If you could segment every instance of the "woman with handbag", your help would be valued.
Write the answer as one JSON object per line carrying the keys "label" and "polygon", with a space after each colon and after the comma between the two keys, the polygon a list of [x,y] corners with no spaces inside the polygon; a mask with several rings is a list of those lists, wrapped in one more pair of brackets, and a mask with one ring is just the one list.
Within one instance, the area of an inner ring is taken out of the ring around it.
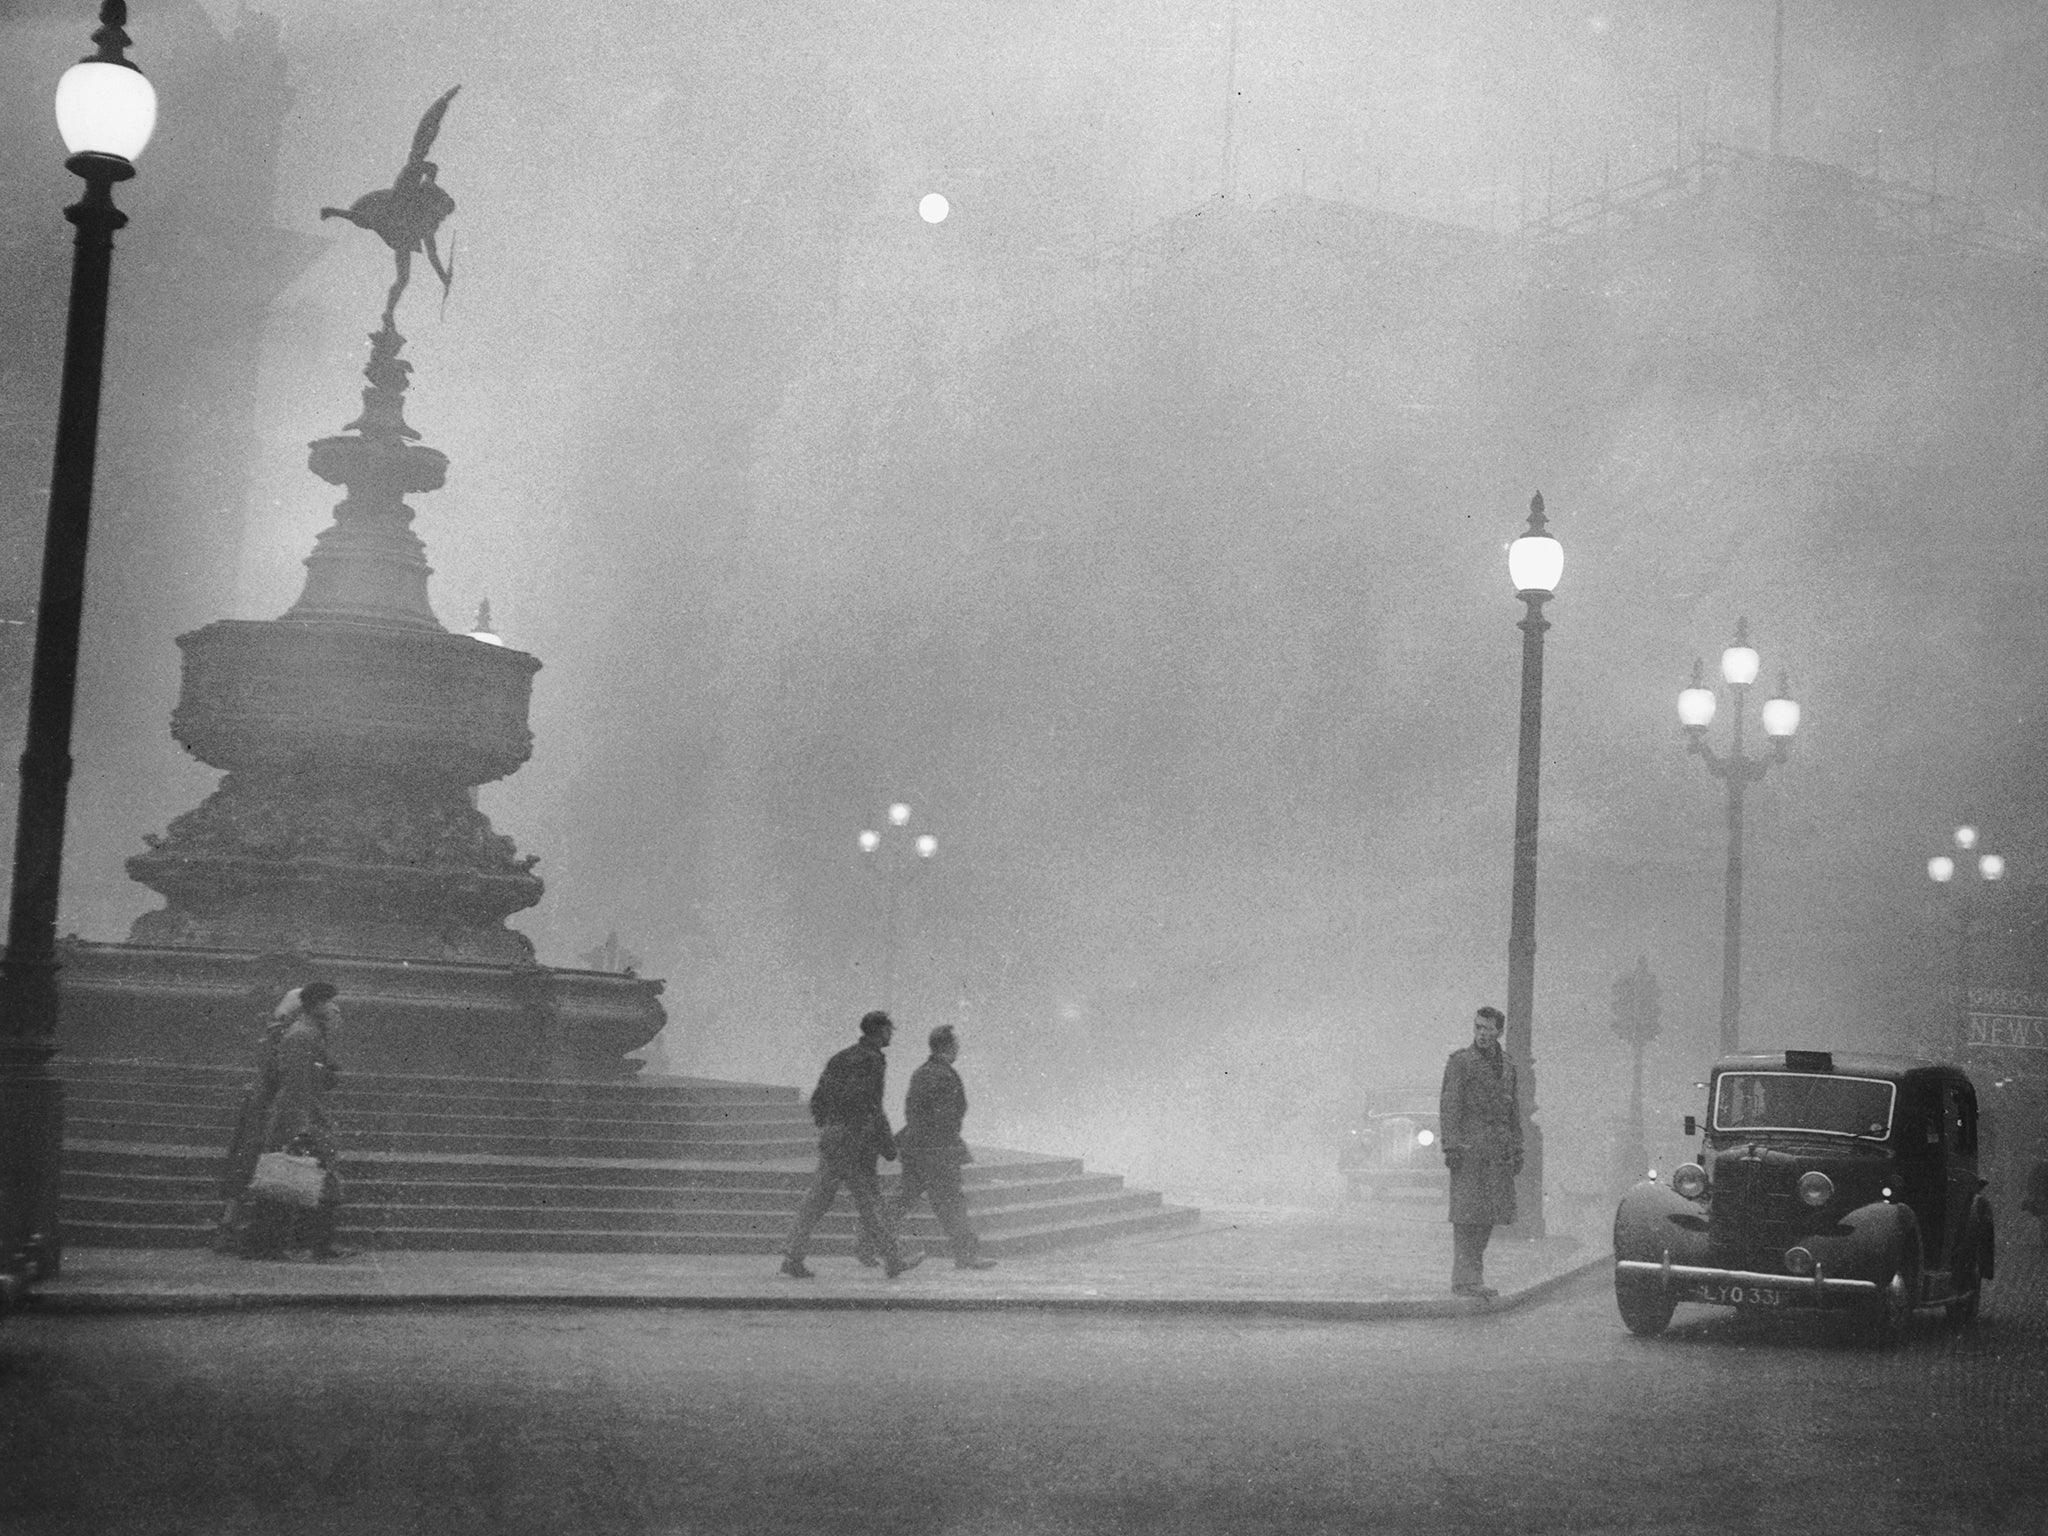
{"label": "woman with handbag", "polygon": [[336,1158],[324,1101],[339,1076],[329,1047],[329,1030],[339,1017],[334,985],[319,981],[286,993],[264,1035],[256,1084],[243,1103],[223,1185],[222,1246],[249,1258],[282,1258],[292,1249],[305,1249],[316,1259],[344,1256],[334,1241],[341,1186],[333,1170]]}

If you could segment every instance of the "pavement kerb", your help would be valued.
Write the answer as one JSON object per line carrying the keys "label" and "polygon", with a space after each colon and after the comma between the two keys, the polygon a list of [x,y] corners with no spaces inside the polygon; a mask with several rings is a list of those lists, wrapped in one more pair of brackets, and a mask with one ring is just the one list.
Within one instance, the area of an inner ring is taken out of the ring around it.
{"label": "pavement kerb", "polygon": [[445,1309],[493,1307],[711,1311],[1048,1312],[1136,1316],[1201,1316],[1343,1322],[1390,1321],[1497,1315],[1533,1304],[1612,1262],[1610,1254],[1602,1253],[1486,1302],[1456,1298],[1354,1300],[1292,1297],[940,1296],[903,1292],[881,1295],[805,1294],[800,1290],[774,1295],[624,1294],[564,1290],[557,1292],[285,1292],[224,1289],[181,1292],[130,1292],[99,1290],[64,1293],[30,1292],[19,1311],[53,1316],[230,1313],[281,1310]]}

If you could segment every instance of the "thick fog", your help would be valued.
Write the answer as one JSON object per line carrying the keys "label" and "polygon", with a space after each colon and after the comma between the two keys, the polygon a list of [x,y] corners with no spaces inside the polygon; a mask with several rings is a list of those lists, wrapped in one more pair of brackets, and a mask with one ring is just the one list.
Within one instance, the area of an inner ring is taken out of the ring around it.
{"label": "thick fog", "polygon": [[[1770,689],[1783,669],[1805,716],[1791,756],[1748,794],[1744,1040],[1894,1048],[1923,1042],[1944,981],[1948,920],[1921,868],[1966,805],[2023,879],[2048,860],[2048,811],[2033,771],[2048,653],[2043,621],[2045,20],[2032,9],[1966,0],[1794,0],[1787,8],[1780,175],[1772,171],[1770,0],[1672,0],[1607,8],[1558,0],[1154,0],[857,4],[139,2],[128,30],[162,97],[162,127],[122,201],[63,927],[111,941],[157,901],[121,865],[215,781],[169,737],[181,631],[286,610],[338,494],[306,472],[306,443],[351,421],[391,265],[383,245],[316,212],[391,182],[424,107],[460,83],[433,154],[455,209],[451,293],[418,268],[404,307],[412,424],[453,462],[446,489],[413,498],[443,625],[467,630],[484,597],[506,642],[538,656],[532,761],[480,802],[548,883],[521,925],[550,964],[573,965],[611,932],[668,986],[659,1070],[805,1084],[883,990],[887,898],[855,840],[901,798],[938,843],[899,908],[897,1094],[931,1024],[960,1027],[974,1140],[1057,1150],[1195,1195],[1325,1198],[1340,1136],[1368,1102],[1433,1084],[1478,1004],[1504,1000],[1520,639],[1504,553],[1539,489],[1567,555],[1547,642],[1535,1050],[1553,1188],[1602,1189],[1629,1057],[1608,1026],[1612,982],[1646,957],[1665,1001],[1647,1092],[1665,1143],[1717,1044],[1725,801],[1677,728],[1675,692],[1749,620]],[[90,5],[15,4],[0,31],[0,229],[15,276],[4,304],[8,635],[31,613],[73,193],[46,105],[51,81],[86,48]],[[1556,237],[1541,222],[1675,168],[1669,193]],[[225,282],[223,258],[256,250],[265,283]]]}

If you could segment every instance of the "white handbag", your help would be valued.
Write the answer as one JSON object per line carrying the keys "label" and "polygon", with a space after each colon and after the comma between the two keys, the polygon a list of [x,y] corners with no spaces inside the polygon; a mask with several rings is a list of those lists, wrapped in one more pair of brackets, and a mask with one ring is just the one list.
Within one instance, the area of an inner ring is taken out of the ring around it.
{"label": "white handbag", "polygon": [[329,1174],[314,1156],[278,1151],[262,1153],[258,1158],[246,1192],[248,1198],[305,1208],[318,1207],[326,1193]]}

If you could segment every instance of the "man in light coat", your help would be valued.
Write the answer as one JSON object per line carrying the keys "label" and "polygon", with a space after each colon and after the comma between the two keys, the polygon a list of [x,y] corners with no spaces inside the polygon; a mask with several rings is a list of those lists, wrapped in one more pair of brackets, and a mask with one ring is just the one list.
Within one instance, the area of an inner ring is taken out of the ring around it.
{"label": "man in light coat", "polygon": [[1475,1012],[1472,1045],[1454,1052],[1447,1061],[1440,1099],[1441,1148],[1449,1171],[1449,1220],[1453,1228],[1452,1293],[1486,1300],[1498,1293],[1484,1284],[1483,1257],[1493,1226],[1513,1223],[1517,1215],[1514,1180],[1523,1166],[1523,1140],[1516,1070],[1500,1045],[1505,1022],[1501,1011],[1488,1005]]}

